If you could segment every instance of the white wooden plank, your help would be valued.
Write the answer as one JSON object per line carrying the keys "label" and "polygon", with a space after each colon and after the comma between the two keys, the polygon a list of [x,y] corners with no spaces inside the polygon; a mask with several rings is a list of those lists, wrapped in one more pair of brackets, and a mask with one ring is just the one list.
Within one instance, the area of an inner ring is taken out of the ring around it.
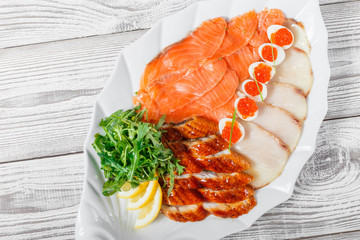
{"label": "white wooden plank", "polygon": [[0,144],[0,163],[17,159],[26,159],[35,157],[61,154],[81,151],[84,140],[89,127],[92,109],[95,99],[112,72],[118,53],[122,48],[142,35],[145,31],[138,31],[78,40],[57,42],[34,46],[0,50],[0,65],[2,70],[0,74],[0,133],[2,140]]}
{"label": "white wooden plank", "polygon": [[[318,139],[316,152],[303,169],[296,184],[293,196],[287,201],[264,215],[249,230],[224,238],[228,240],[243,239],[286,239],[317,236],[360,230],[360,187],[360,117],[340,120],[326,121],[321,128]],[[73,238],[75,219],[81,192],[83,180],[83,154],[72,154],[64,156],[0,164],[0,239],[10,239],[6,236],[12,236],[12,239],[56,239]]]}
{"label": "white wooden plank", "polygon": [[74,228],[75,220],[81,195],[84,175],[84,167],[82,154],[76,154],[46,159],[27,161],[0,165],[0,230],[0,239],[74,239]]}
{"label": "white wooden plank", "polygon": [[56,1],[37,0],[17,1],[8,0],[0,2],[0,48],[67,39],[122,32],[148,28],[157,21],[163,17],[178,11],[197,1],[195,0],[149,0],[145,1],[139,0],[125,1],[127,0],[118,1],[78,0]]}
{"label": "white wooden plank", "polygon": [[360,231],[354,231],[356,232],[352,232],[342,233],[334,234],[323,236],[314,237],[306,238],[308,240],[355,240],[360,239]]}
{"label": "white wooden plank", "polygon": [[[198,1],[196,0],[154,0],[110,1],[86,0],[78,1],[74,0],[60,1],[32,0],[22,1],[2,0],[0,4],[0,48],[39,43],[66,39],[70,39],[98,35],[109,34],[149,28],[157,21],[163,17],[174,13]],[[335,4],[347,2],[350,0],[320,0],[320,4]],[[331,8],[335,9],[339,8],[338,5]]]}

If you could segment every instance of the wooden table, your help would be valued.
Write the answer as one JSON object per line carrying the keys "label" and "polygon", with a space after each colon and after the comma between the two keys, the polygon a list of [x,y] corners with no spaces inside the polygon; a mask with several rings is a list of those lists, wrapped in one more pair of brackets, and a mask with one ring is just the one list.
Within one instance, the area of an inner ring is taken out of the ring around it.
{"label": "wooden table", "polygon": [[[73,239],[76,215],[78,210],[84,175],[83,143],[89,128],[93,104],[113,69],[118,52],[144,34],[158,19],[176,12],[197,0],[136,0],[130,1],[70,0],[58,1],[36,0],[17,1],[3,0],[0,4],[0,198],[0,239]],[[316,151],[299,176],[292,198],[268,212],[248,230],[229,236],[224,239],[288,239],[297,238],[320,239],[360,239],[360,41],[360,0],[321,0],[321,9],[329,34],[329,56],[332,72],[328,93],[329,109],[318,136]]]}

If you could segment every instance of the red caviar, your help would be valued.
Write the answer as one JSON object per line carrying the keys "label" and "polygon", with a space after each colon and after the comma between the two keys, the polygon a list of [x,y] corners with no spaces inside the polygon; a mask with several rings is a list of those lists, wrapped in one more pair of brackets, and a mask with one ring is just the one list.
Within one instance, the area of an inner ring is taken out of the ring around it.
{"label": "red caviar", "polygon": [[265,84],[266,83],[271,80],[271,74],[272,68],[264,63],[262,63],[257,66],[257,67],[254,68],[254,74],[257,81]]}
{"label": "red caviar", "polygon": [[246,92],[247,93],[252,96],[256,96],[260,94],[259,91],[260,88],[261,93],[263,89],[263,87],[259,82],[258,85],[259,88],[258,90],[257,86],[255,81],[250,81],[246,83],[244,87]]}
{"label": "red caviar", "polygon": [[271,62],[276,60],[277,58],[278,53],[276,48],[269,45],[265,45],[262,49],[261,54],[263,58],[264,59]]}
{"label": "red caviar", "polygon": [[[238,121],[237,123],[235,120],[234,124],[231,141],[232,144],[236,143],[242,137],[242,133],[239,127]],[[225,139],[225,140],[229,142],[230,140],[230,136],[231,132],[232,122],[231,121],[227,121],[225,124],[224,128],[222,131],[221,137]]]}
{"label": "red caviar", "polygon": [[282,47],[283,46],[289,45],[292,43],[293,39],[293,37],[290,31],[286,28],[282,28],[280,29],[274,33],[271,34],[271,42],[277,45]]}
{"label": "red caviar", "polygon": [[242,115],[243,119],[254,116],[256,112],[258,109],[257,105],[256,105],[255,101],[249,98],[240,98],[237,105],[237,111]]}

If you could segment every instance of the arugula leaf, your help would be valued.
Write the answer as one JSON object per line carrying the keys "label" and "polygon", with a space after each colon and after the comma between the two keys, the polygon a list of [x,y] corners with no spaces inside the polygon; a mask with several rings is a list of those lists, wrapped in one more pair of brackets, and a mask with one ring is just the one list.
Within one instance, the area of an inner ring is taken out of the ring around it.
{"label": "arugula leaf", "polygon": [[162,117],[156,125],[141,121],[147,112],[145,109],[140,111],[140,106],[125,111],[121,110],[116,111],[110,116],[100,121],[99,125],[104,131],[104,135],[98,134],[95,135],[95,140],[92,145],[97,153],[101,160],[101,167],[107,180],[103,186],[103,195],[109,196],[120,190],[124,183],[129,182],[133,188],[137,187],[140,183],[157,179],[160,177],[165,181],[165,176],[169,174],[170,182],[170,187],[168,193],[169,195],[173,187],[175,175],[183,173],[184,167],[179,164],[179,160],[175,158],[171,150],[164,147],[161,141],[161,127],[165,121],[165,116]]}

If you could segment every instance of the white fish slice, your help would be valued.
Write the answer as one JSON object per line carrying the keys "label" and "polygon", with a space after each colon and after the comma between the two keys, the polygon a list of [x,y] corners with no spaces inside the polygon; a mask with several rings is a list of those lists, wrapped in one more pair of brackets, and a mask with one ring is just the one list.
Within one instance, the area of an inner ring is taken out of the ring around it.
{"label": "white fish slice", "polygon": [[303,122],[307,115],[307,103],[306,98],[303,92],[299,89],[291,85],[275,82],[270,81],[267,85],[268,90],[268,94],[265,102],[272,105],[283,109],[290,113],[299,120]]}
{"label": "white fish slice", "polygon": [[304,51],[308,55],[310,55],[311,50],[311,46],[307,37],[304,26],[303,27],[302,23],[298,22],[293,19],[291,19],[287,18],[284,23],[284,26],[288,28],[294,35],[294,40],[293,47],[296,47]]}
{"label": "white fish slice", "polygon": [[249,159],[252,167],[245,172],[255,177],[251,184],[255,188],[259,188],[268,184],[281,174],[290,153],[288,146],[282,142],[279,138],[253,123],[242,121],[243,126],[246,132],[246,135],[242,141],[233,145],[232,150],[240,153]]}
{"label": "white fish slice", "polygon": [[260,102],[256,105],[258,105],[258,109],[259,113],[257,118],[253,120],[253,124],[254,123],[261,127],[270,132],[284,142],[290,149],[292,152],[296,146],[301,134],[302,126],[301,122],[295,118],[292,114],[282,109],[265,103]]}
{"label": "white fish slice", "polygon": [[309,57],[304,51],[296,47],[292,47],[285,51],[286,56],[284,61],[280,65],[276,67],[276,72],[274,78],[270,81],[275,82],[279,82],[289,84],[294,86],[302,90],[306,96],[308,95],[312,86],[313,82],[313,76],[312,69]]}

